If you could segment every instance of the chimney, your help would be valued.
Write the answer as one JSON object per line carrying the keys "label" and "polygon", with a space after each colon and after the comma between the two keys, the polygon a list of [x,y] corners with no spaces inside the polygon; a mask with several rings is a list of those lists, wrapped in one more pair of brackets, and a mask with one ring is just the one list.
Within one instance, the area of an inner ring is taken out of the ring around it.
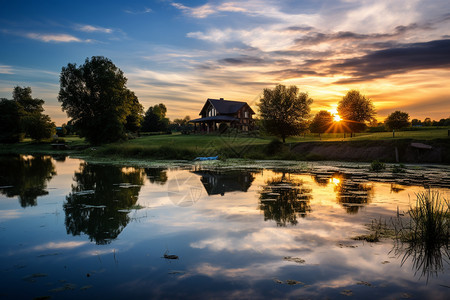
{"label": "chimney", "polygon": [[221,101],[222,101],[225,99],[223,98],[218,99]]}

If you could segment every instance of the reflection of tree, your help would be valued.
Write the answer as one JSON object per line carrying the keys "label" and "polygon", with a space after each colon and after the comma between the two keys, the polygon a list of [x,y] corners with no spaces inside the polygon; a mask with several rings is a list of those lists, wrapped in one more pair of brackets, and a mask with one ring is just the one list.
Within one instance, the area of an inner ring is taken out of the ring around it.
{"label": "reflection of tree", "polygon": [[359,208],[370,202],[373,196],[373,187],[369,185],[351,181],[351,179],[347,179],[343,176],[339,174],[335,174],[329,181],[335,184],[335,190],[337,193],[337,201],[346,208],[347,213],[352,214],[356,214],[359,210]]}
{"label": "reflection of tree", "polygon": [[166,168],[147,168],[144,170],[148,178],[151,183],[157,183],[161,185],[164,185],[167,181],[168,180]]}
{"label": "reflection of tree", "polygon": [[310,204],[311,194],[310,196],[311,190],[302,186],[302,182],[297,180],[292,180],[283,173],[281,177],[269,179],[260,194],[260,209],[264,211],[264,216],[265,220],[275,220],[278,226],[285,226],[288,224],[295,225],[298,223],[297,216],[305,217],[307,213],[311,211]]}
{"label": "reflection of tree", "polygon": [[249,189],[251,185],[254,180],[253,172],[244,170],[224,171],[201,170],[199,171],[192,172],[201,176],[201,181],[205,189],[209,195],[223,195],[228,192],[239,191],[245,192]]}
{"label": "reflection of tree", "polygon": [[65,211],[66,216],[65,223],[67,232],[77,236],[84,232],[90,237],[91,241],[95,240],[97,244],[108,244],[111,240],[115,239],[126,226],[130,220],[127,209],[129,209],[136,204],[141,187],[144,181],[144,173],[142,169],[132,169],[122,170],[121,168],[113,166],[104,166],[81,163],[79,172],[75,172],[74,177],[76,184],[72,186],[72,191],[66,198],[66,202],[63,206]]}
{"label": "reflection of tree", "polygon": [[0,158],[0,167],[1,171],[0,180],[0,193],[4,194],[8,197],[12,197],[19,196],[19,200],[22,207],[33,206],[37,206],[37,197],[49,194],[48,193],[47,189],[47,183],[56,173],[54,164],[49,156],[37,156],[35,157],[18,155],[16,156],[6,156]]}
{"label": "reflection of tree", "polygon": [[320,176],[316,174],[315,173],[312,177],[315,183],[320,186],[322,187],[326,187],[328,185],[329,181],[329,175],[327,176]]}

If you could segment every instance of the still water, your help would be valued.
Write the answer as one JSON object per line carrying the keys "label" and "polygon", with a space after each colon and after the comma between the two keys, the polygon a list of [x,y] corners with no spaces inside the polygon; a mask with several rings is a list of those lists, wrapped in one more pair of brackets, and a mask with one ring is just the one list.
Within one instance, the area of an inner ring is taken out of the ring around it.
{"label": "still water", "polygon": [[449,166],[408,166],[405,174],[393,176],[392,171],[374,174],[368,171],[367,165],[328,163],[304,165],[296,169],[250,167],[238,169],[231,167],[219,169],[197,165],[169,168],[145,168],[92,164],[79,159],[23,156],[0,157],[0,299],[90,299],[99,298],[120,299],[189,298],[302,299],[402,299],[450,299],[450,269],[447,246],[443,245],[443,257],[424,258],[423,252],[405,256],[403,249],[388,237],[375,244],[351,238],[368,233],[368,226],[374,219],[388,224],[398,217],[405,218],[407,210],[415,204],[415,194],[428,188],[439,190],[448,200],[450,195]]}

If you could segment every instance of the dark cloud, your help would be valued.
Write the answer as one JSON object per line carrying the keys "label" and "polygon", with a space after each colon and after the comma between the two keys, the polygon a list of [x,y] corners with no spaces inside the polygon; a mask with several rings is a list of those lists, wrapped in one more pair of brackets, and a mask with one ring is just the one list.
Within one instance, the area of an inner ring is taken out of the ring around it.
{"label": "dark cloud", "polygon": [[331,51],[323,51],[303,50],[281,50],[277,51],[273,51],[269,53],[272,54],[282,56],[303,57],[323,57],[330,56],[334,53]]}
{"label": "dark cloud", "polygon": [[310,76],[314,76],[319,75],[318,73],[312,70],[304,70],[299,67],[298,69],[296,68],[287,69],[275,71],[266,72],[265,74],[271,75],[275,75],[278,79],[283,79],[296,78]]}
{"label": "dark cloud", "polygon": [[296,44],[301,45],[315,45],[326,42],[341,41],[354,41],[371,40],[375,40],[390,39],[398,37],[405,34],[410,31],[414,31],[419,29],[424,30],[432,30],[432,24],[425,24],[419,25],[415,23],[405,26],[399,26],[395,27],[392,33],[384,33],[362,34],[357,33],[349,31],[340,31],[335,33],[331,33],[311,32],[301,38],[295,40]]}
{"label": "dark cloud", "polygon": [[338,63],[331,65],[330,73],[341,73],[351,75],[351,79],[342,80],[335,83],[347,83],[367,80],[377,78],[382,78],[393,74],[397,74],[420,69],[446,68],[450,67],[450,39],[446,39],[420,43],[404,44],[395,48],[374,51],[368,54],[358,58],[348,59]]}
{"label": "dark cloud", "polygon": [[314,28],[310,26],[293,26],[285,28],[289,31],[301,32],[305,32],[313,30]]}
{"label": "dark cloud", "polygon": [[242,56],[231,58],[226,58],[219,60],[219,64],[232,65],[238,66],[241,65],[258,66],[271,64],[271,65],[275,64],[276,65],[286,65],[291,63],[291,61],[290,60],[282,59],[270,59],[253,56],[249,56],[243,55]]}

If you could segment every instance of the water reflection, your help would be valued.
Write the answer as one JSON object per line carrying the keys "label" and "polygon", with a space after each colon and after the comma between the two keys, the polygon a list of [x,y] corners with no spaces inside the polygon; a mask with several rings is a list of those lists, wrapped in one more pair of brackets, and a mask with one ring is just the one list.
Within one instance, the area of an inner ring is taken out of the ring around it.
{"label": "water reflection", "polygon": [[224,196],[226,192],[227,193],[236,191],[247,192],[255,178],[254,176],[254,172],[244,170],[226,171],[197,170],[192,173],[202,176],[200,179],[208,195],[220,195]]}
{"label": "water reflection", "polygon": [[295,225],[298,223],[297,216],[304,217],[311,211],[310,202],[312,198],[311,193],[312,190],[303,186],[303,182],[295,179],[291,179],[290,174],[282,173],[282,175],[267,180],[260,194],[260,208],[264,213],[264,220],[274,220],[277,224],[277,226],[284,227],[288,225]]}
{"label": "water reflection", "polygon": [[358,213],[359,209],[369,203],[373,197],[373,186],[362,181],[348,178],[343,174],[339,173],[335,173],[329,180],[330,183],[334,185],[334,189],[336,193],[337,201],[345,208],[347,213],[352,214]]}
{"label": "water reflection", "polygon": [[66,215],[65,222],[67,232],[77,236],[83,233],[87,234],[91,241],[95,241],[98,244],[107,244],[118,237],[122,230],[126,227],[130,220],[128,209],[132,208],[136,204],[141,187],[144,182],[144,172],[142,169],[128,168],[123,168],[112,166],[105,166],[80,163],[79,171],[74,173],[74,180],[76,183],[72,185],[72,192],[66,197],[66,201],[63,206]]}
{"label": "water reflection", "polygon": [[162,185],[163,185],[167,182],[168,178],[167,173],[167,169],[165,168],[147,168],[144,170],[148,178],[151,183],[156,183]]}
{"label": "water reflection", "polygon": [[36,206],[37,204],[37,197],[49,194],[48,193],[47,188],[47,184],[54,175],[56,175],[55,167],[50,156],[31,156],[18,155],[14,156],[0,157],[0,168],[2,171],[0,177],[0,192],[8,197],[13,197],[18,196],[21,207]]}

